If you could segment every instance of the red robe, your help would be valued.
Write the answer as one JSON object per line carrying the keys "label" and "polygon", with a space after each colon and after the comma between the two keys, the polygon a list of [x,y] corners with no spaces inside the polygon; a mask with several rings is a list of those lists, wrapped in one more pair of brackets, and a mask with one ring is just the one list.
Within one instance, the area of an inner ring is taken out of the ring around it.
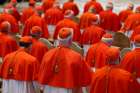
{"label": "red robe", "polygon": [[140,26],[140,13],[135,13],[131,15],[125,20],[124,27],[124,28],[126,31],[131,30],[138,26],[139,24]]}
{"label": "red robe", "polygon": [[31,55],[37,58],[37,59],[41,64],[42,59],[44,55],[48,50],[47,46],[38,40],[34,39],[33,40],[33,41],[31,49]]}
{"label": "red robe", "polygon": [[139,63],[140,59],[140,48],[136,48],[136,49],[132,51],[127,53],[124,57],[121,62],[121,67],[126,70],[133,74],[135,77],[139,77],[140,79],[140,61]]}
{"label": "red robe", "polygon": [[10,36],[6,34],[2,33],[0,33],[0,50],[1,48],[0,53],[1,57],[3,57],[3,58],[8,54],[12,52],[17,50],[18,48],[18,46],[16,40],[13,40],[15,39]]}
{"label": "red robe", "polygon": [[55,1],[56,0],[43,0],[42,9],[43,7],[44,12],[48,9],[52,7],[53,7],[53,5]]}
{"label": "red robe", "polygon": [[105,35],[105,31],[101,28],[95,25],[93,25],[85,29],[82,35],[81,36],[81,44],[92,44],[96,43],[100,41],[103,35],[104,33]]}
{"label": "red robe", "polygon": [[134,38],[135,36],[140,34],[140,25],[136,27],[134,28],[136,29],[134,29],[132,34],[130,38],[131,41],[134,41]]}
{"label": "red robe", "polygon": [[17,20],[11,15],[7,13],[4,13],[0,14],[0,23],[4,21],[8,21],[11,25],[11,32],[16,33],[20,32],[19,31],[19,26]]}
{"label": "red robe", "polygon": [[88,12],[84,13],[82,16],[81,14],[80,21],[80,28],[83,29],[88,27],[91,26],[93,21],[92,18],[96,16],[95,14]]}
{"label": "red robe", "polygon": [[95,67],[97,69],[102,67],[106,65],[106,52],[109,47],[108,45],[102,42],[98,42],[100,43],[96,43],[91,46],[88,51],[86,57],[86,61],[91,67]]}
{"label": "red robe", "polygon": [[121,23],[118,15],[109,10],[105,11],[100,12],[99,16],[100,14],[100,21],[101,19],[100,24],[100,26],[104,29],[110,31],[114,31],[115,32],[119,30],[120,30],[121,26]]}
{"label": "red robe", "polygon": [[125,22],[125,21],[129,15],[133,14],[133,11],[131,10],[124,10],[119,13],[120,20],[121,22]]}
{"label": "red robe", "polygon": [[10,13],[13,17],[14,15],[14,17],[18,22],[20,19],[20,15],[16,7],[15,7],[11,5],[12,6],[7,6],[4,8],[4,12],[7,12],[8,9],[8,12],[10,8]]}
{"label": "red robe", "polygon": [[79,27],[77,23],[70,19],[63,19],[63,20],[57,23],[54,35],[54,39],[57,39],[57,36],[61,28],[65,27],[72,28],[74,30],[73,35],[73,39],[74,41],[78,41],[79,42],[81,34]]}
{"label": "red robe", "polygon": [[23,32],[22,36],[23,34],[23,36],[28,35],[30,35],[30,31],[33,26],[38,26],[42,28],[42,37],[47,38],[49,37],[48,28],[47,30],[47,25],[44,19],[43,19],[39,16],[36,14],[35,14],[29,18],[25,23],[24,29]]}
{"label": "red robe", "polygon": [[21,48],[19,49],[18,50],[7,55],[4,59],[4,61],[1,67],[1,77],[4,79],[8,79],[8,80],[10,79],[22,81],[30,81],[37,80],[39,68],[39,63],[36,59],[36,58],[30,55],[24,51],[25,50]]}
{"label": "red robe", "polygon": [[64,14],[66,10],[72,10],[73,11],[75,16],[79,14],[79,10],[77,5],[75,4],[77,3],[71,2],[66,2],[65,4],[64,2],[63,8],[63,12]]}
{"label": "red robe", "polygon": [[103,12],[103,7],[102,6],[99,2],[92,0],[88,2],[87,2],[84,7],[84,12],[87,12],[91,6],[94,6],[96,10],[96,12],[97,14],[101,12],[102,10]]}
{"label": "red robe", "polygon": [[97,71],[93,76],[90,92],[91,93],[140,93],[139,89],[140,91],[140,89],[139,85],[136,80],[137,79],[134,79],[130,73],[124,70],[117,67],[112,67],[106,66],[102,68]]}
{"label": "red robe", "polygon": [[84,61],[81,55],[74,51],[68,48],[64,47],[57,47],[59,48],[55,48],[47,52],[44,57],[40,69],[41,67],[39,74],[39,83],[44,84],[42,85],[47,85],[55,87],[68,88],[79,88],[83,86],[88,86],[90,83],[91,78],[91,74],[90,69]]}
{"label": "red robe", "polygon": [[63,12],[59,9],[57,8],[51,8],[47,10],[46,9],[45,16],[46,17],[44,17],[47,24],[54,25],[55,25],[61,20],[64,18]]}
{"label": "red robe", "polygon": [[21,21],[21,23],[25,24],[25,21],[35,13],[35,11],[32,7],[28,7],[28,8],[23,9],[20,21]]}

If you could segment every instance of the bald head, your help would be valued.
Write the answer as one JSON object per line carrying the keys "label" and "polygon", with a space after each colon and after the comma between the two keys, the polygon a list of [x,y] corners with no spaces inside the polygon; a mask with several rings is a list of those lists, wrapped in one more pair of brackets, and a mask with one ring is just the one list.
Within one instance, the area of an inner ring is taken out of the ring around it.
{"label": "bald head", "polygon": [[0,26],[0,31],[2,32],[6,32],[6,33],[10,31],[11,28],[11,24],[7,21],[5,21],[1,23]]}

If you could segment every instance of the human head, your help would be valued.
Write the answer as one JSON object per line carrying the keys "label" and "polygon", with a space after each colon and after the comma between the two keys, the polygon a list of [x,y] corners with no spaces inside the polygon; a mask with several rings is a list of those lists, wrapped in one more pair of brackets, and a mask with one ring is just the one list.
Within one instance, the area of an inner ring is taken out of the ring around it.
{"label": "human head", "polygon": [[19,41],[19,46],[24,48],[29,49],[32,43],[32,38],[29,36],[23,36],[25,37],[21,37]]}
{"label": "human head", "polygon": [[108,45],[111,46],[113,41],[113,37],[112,34],[107,33],[105,34],[104,34],[101,40]]}
{"label": "human head", "polygon": [[60,46],[63,45],[61,46],[65,46],[69,47],[72,43],[73,33],[73,29],[71,28],[64,28],[60,29],[60,30],[58,34],[58,41]]}
{"label": "human head", "polygon": [[88,12],[92,13],[96,13],[96,9],[94,5],[93,5],[89,7]]}
{"label": "human head", "polygon": [[112,2],[108,2],[106,6],[106,10],[113,10],[113,3]]}
{"label": "human head", "polygon": [[74,16],[74,12],[71,10],[66,10],[64,14],[64,17],[67,18],[72,19]]}
{"label": "human head", "polygon": [[31,36],[34,38],[40,38],[42,34],[42,30],[41,27],[37,26],[33,26],[31,29]]}
{"label": "human head", "polygon": [[29,0],[29,6],[34,7],[35,5],[35,0]]}
{"label": "human head", "polygon": [[55,1],[53,5],[53,7],[60,8],[60,2],[59,1]]}
{"label": "human head", "polygon": [[0,30],[2,33],[6,33],[10,32],[11,28],[11,24],[7,21],[5,21],[1,23],[0,26]]}
{"label": "human head", "polygon": [[136,13],[140,13],[140,6],[138,6],[135,11]]}
{"label": "human head", "polygon": [[134,9],[134,4],[132,3],[128,3],[127,9],[132,10]]}
{"label": "human head", "polygon": [[43,10],[42,6],[37,6],[35,7],[36,13],[40,16],[42,16],[43,12]]}

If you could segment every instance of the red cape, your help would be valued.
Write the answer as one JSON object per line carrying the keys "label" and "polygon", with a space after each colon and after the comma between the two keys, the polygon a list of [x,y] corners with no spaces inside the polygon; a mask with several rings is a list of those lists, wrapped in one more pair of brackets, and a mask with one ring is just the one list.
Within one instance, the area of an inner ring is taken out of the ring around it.
{"label": "red cape", "polygon": [[81,55],[70,49],[68,48],[62,47],[58,48],[60,47],[53,49],[47,52],[44,57],[40,69],[41,67],[39,74],[39,83],[44,84],[42,85],[47,85],[59,87],[68,88],[79,88],[83,86],[86,86],[90,84],[91,76],[90,68],[87,65],[84,61]]}

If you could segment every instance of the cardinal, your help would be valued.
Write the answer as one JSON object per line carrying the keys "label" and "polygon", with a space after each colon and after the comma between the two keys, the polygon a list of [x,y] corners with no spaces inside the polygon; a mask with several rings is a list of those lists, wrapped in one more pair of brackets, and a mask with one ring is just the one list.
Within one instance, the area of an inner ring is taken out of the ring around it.
{"label": "cardinal", "polygon": [[73,33],[72,35],[71,29],[67,28],[63,28],[59,30],[58,36],[59,46],[47,52],[43,58],[42,63],[40,69],[41,67],[39,74],[39,80],[38,80],[41,85],[45,87],[43,87],[43,92],[46,93],[67,93],[82,93],[82,87],[87,87],[90,83],[91,77],[91,73],[90,69],[86,63],[85,62],[82,56],[78,53],[74,51],[69,48],[72,43],[72,39]]}

